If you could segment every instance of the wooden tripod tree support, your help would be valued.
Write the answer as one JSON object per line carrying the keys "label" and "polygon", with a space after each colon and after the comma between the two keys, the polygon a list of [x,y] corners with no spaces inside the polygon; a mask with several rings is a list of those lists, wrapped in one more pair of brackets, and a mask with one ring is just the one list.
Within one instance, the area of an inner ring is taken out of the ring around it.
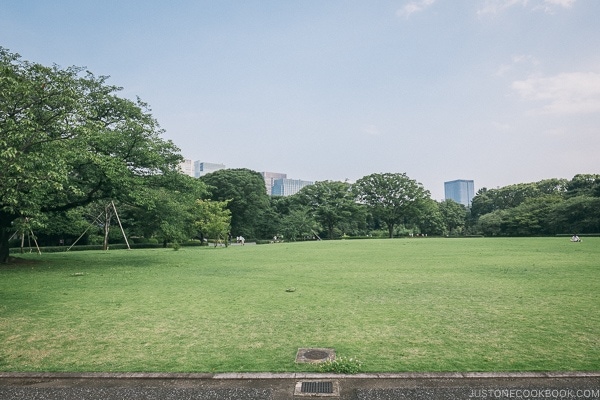
{"label": "wooden tripod tree support", "polygon": [[108,237],[110,226],[110,220],[112,216],[110,215],[114,210],[114,214],[117,219],[120,228],[128,249],[131,250],[128,240],[125,233],[115,205],[113,200],[105,207],[105,210],[99,214],[89,226],[67,250],[68,251],[71,249],[100,218],[103,214],[105,215],[104,228],[104,234],[105,232],[104,240],[103,249],[108,251]]}
{"label": "wooden tripod tree support", "polygon": [[[29,220],[29,218],[25,218],[25,224],[26,222],[28,233],[27,231],[28,238],[28,242],[32,237],[35,244],[38,254],[42,255],[36,238],[31,228],[28,224]],[[23,253],[24,245],[25,231],[24,229],[21,233],[21,253]],[[31,251],[31,243],[29,242],[30,253]]]}
{"label": "wooden tripod tree support", "polygon": [[[128,240],[125,233],[115,205],[113,200],[112,202],[111,200],[111,204],[118,222],[120,229],[127,246],[128,250],[131,250]],[[109,248],[107,247],[104,249],[106,250]],[[107,246],[107,241],[106,244]]]}

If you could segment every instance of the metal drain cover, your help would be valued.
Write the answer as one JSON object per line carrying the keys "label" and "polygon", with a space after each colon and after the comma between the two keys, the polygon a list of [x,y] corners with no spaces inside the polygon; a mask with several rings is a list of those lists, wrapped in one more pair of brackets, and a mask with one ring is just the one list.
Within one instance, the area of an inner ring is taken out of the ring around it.
{"label": "metal drain cover", "polygon": [[301,381],[296,383],[295,391],[294,396],[326,397],[339,397],[339,385],[337,381],[312,380],[313,381]]}
{"label": "metal drain cover", "polygon": [[335,360],[335,350],[330,348],[299,348],[296,357],[296,363],[318,363]]}
{"label": "metal drain cover", "polygon": [[319,350],[309,350],[304,353],[304,357],[307,359],[313,360],[317,360],[326,359],[329,355],[329,353],[325,351]]}

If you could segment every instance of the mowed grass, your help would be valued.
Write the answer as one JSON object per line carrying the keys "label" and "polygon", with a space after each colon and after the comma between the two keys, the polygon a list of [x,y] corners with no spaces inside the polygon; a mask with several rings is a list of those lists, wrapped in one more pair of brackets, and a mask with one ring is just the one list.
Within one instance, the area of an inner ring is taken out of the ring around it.
{"label": "mowed grass", "polygon": [[167,372],[312,371],[315,367],[294,362],[298,347],[332,347],[339,356],[356,357],[364,362],[364,372],[600,370],[600,238],[587,238],[581,243],[570,243],[568,238],[446,239],[434,238],[291,243],[223,248],[197,248],[96,252],[75,252],[22,256],[28,261],[0,267],[0,371],[162,371]]}

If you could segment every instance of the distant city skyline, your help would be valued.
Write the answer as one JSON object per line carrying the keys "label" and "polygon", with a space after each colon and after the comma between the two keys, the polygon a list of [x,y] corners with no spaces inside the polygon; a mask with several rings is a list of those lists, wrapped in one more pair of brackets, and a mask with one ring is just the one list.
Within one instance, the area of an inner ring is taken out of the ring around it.
{"label": "distant city skyline", "polygon": [[[299,179],[286,178],[288,173],[264,171],[254,171],[260,173],[265,182],[265,188],[268,195],[273,196],[287,196],[295,194],[303,187],[314,184],[316,182]],[[458,179],[452,181],[444,182],[444,199],[451,199],[459,203],[469,207],[473,198],[475,193],[473,180]],[[228,168],[225,164],[215,163],[189,159],[184,159],[180,164],[180,168],[183,174],[198,178],[205,174]],[[252,170],[252,168],[243,167]]]}

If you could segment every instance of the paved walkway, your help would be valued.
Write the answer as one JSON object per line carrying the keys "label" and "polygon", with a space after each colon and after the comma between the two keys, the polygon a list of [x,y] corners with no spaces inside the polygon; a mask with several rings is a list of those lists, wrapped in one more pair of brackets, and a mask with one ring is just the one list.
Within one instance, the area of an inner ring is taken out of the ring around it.
{"label": "paved walkway", "polygon": [[101,373],[0,373],[0,400],[193,400],[243,400],[250,399],[263,400],[304,399],[318,398],[324,399],[382,400],[403,399],[431,400],[494,399],[520,399],[525,400],[548,399],[600,399],[600,371],[579,373],[561,372],[537,373],[416,373],[394,374],[360,374],[354,375],[245,373],[231,374]]}

